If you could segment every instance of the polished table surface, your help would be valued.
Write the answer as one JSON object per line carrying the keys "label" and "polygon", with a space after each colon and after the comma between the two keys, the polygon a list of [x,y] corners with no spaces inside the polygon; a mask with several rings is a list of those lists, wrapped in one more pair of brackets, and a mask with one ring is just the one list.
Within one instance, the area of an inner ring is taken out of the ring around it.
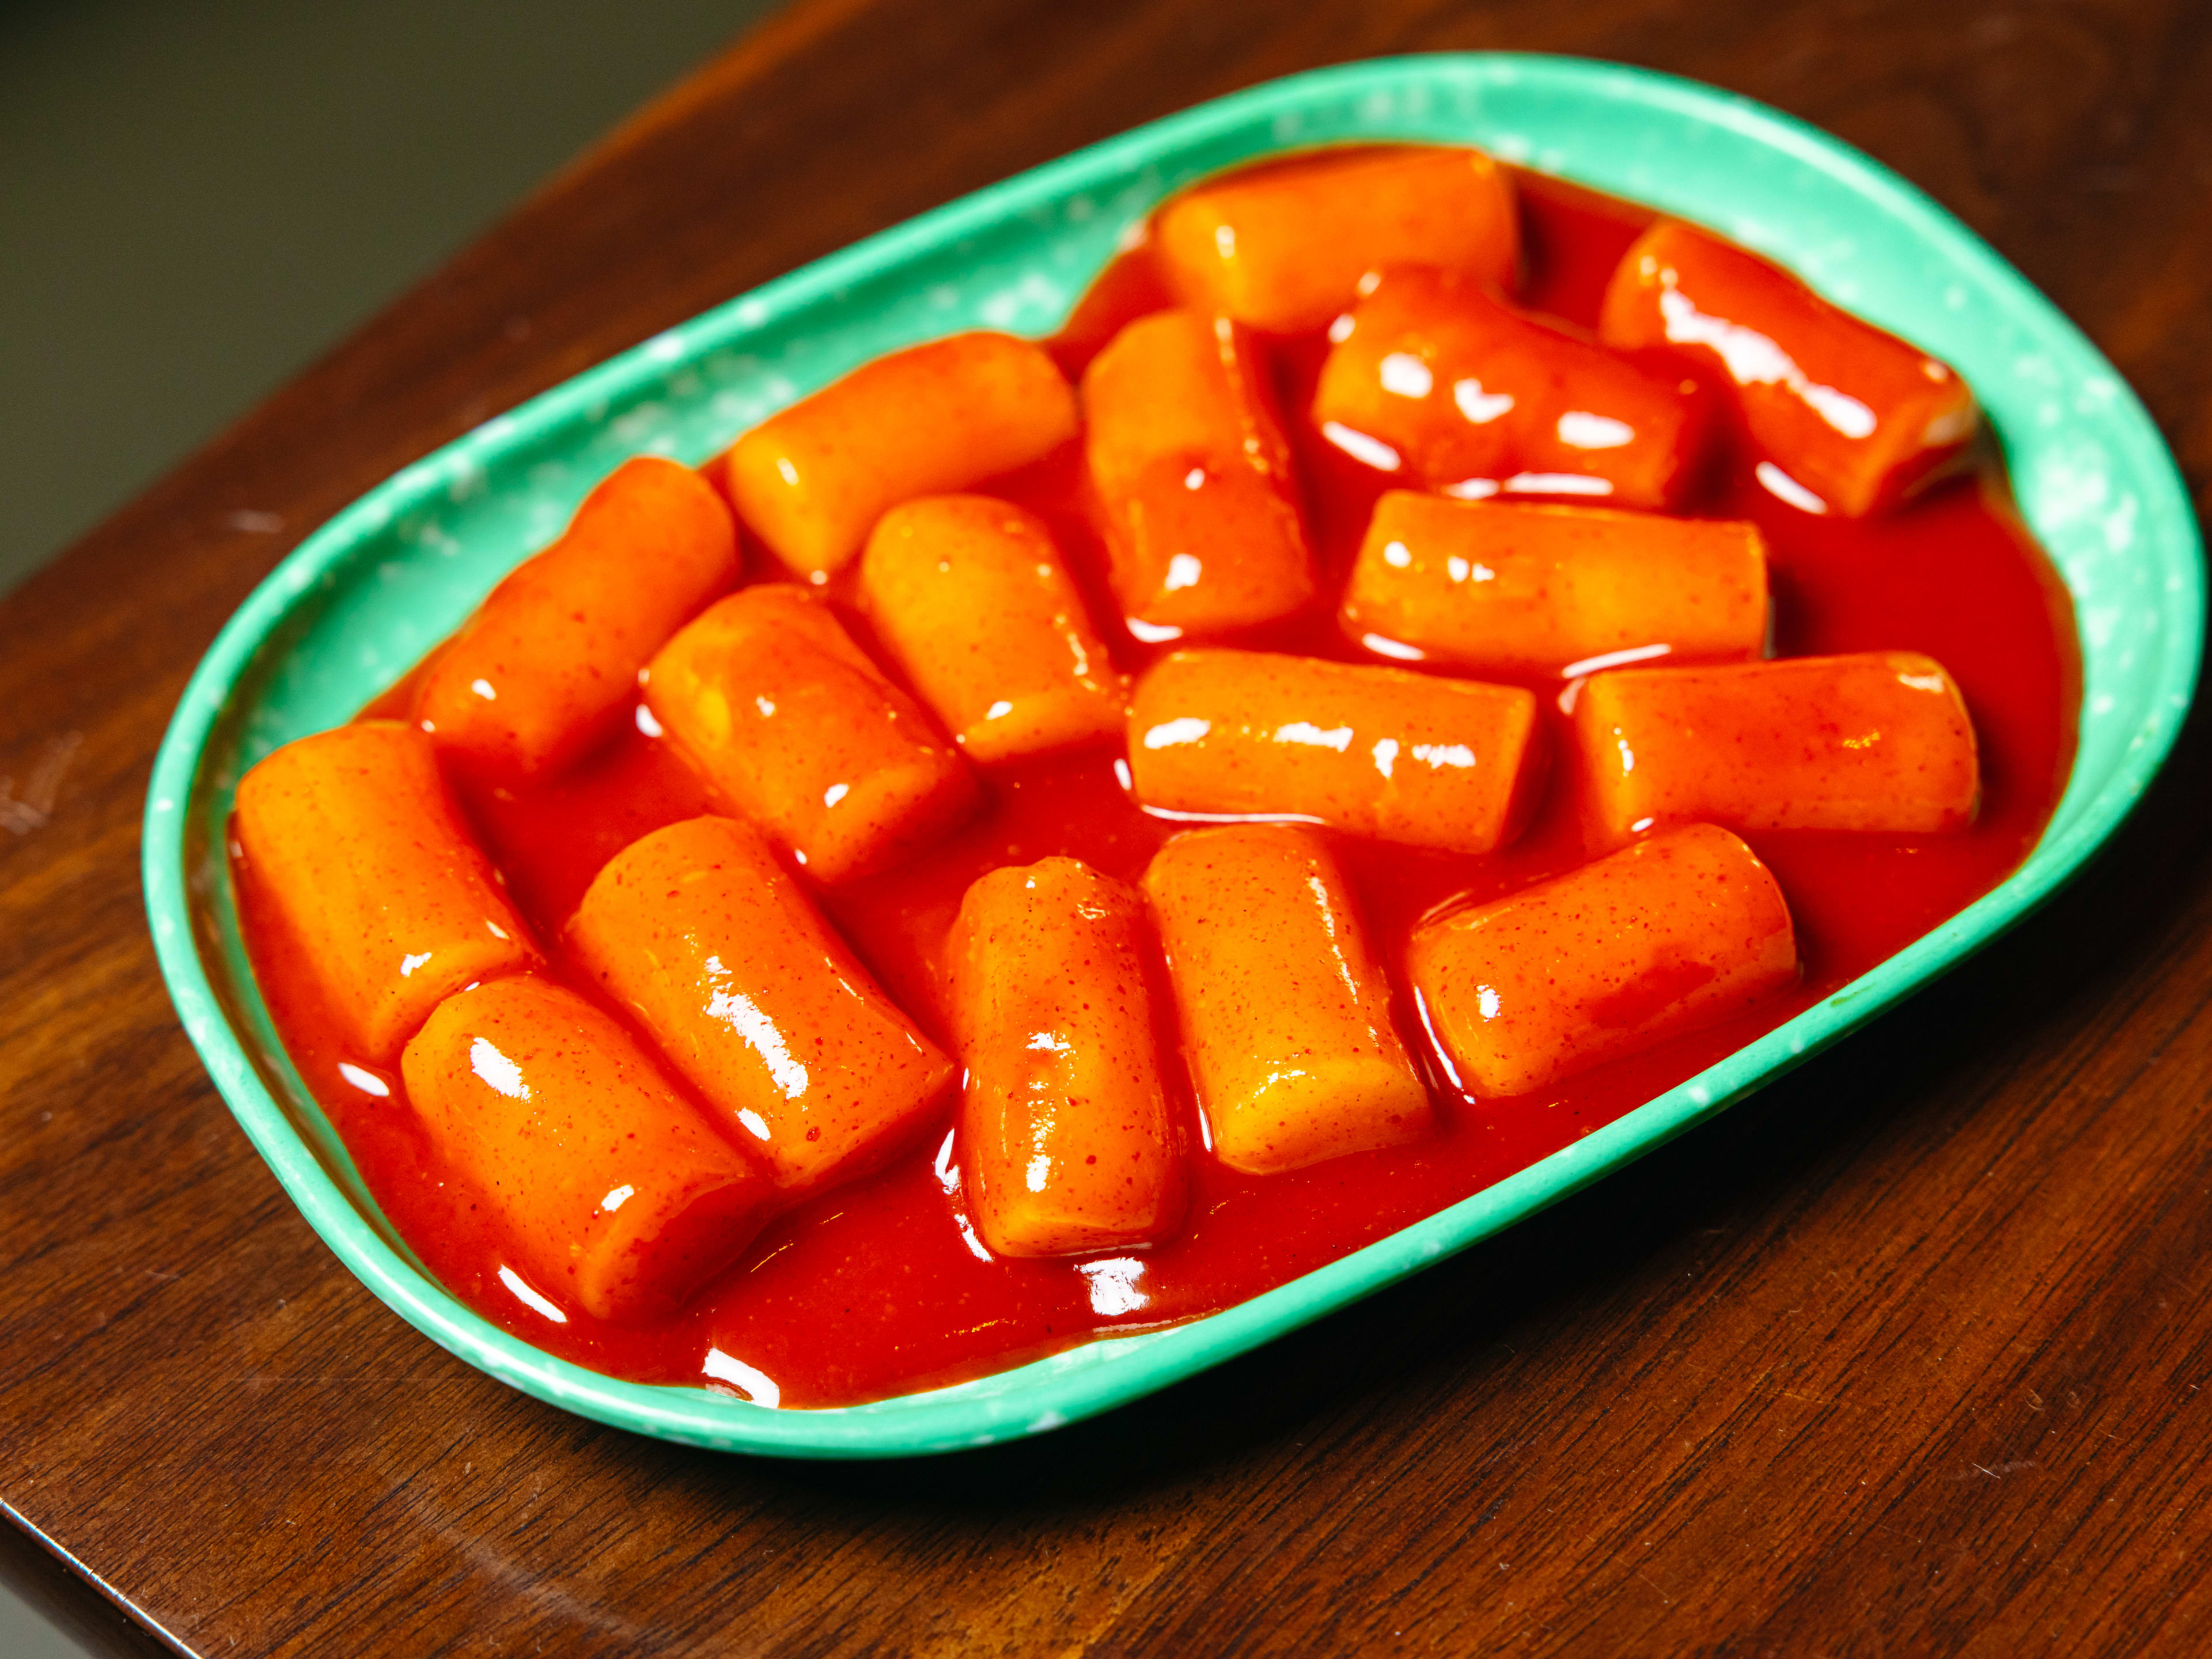
{"label": "polished table surface", "polygon": [[1629,1171],[1393,1292],[1128,1410],[1018,1447],[901,1465],[811,1466],[703,1455],[602,1429],[505,1389],[442,1353],[373,1301],[313,1236],[235,1128],[170,1012],[141,919],[137,825],[153,749],[188,672],[227,615],[298,538],[385,475],[505,407],[721,299],[922,209],[1128,125],[1284,71],[1366,55],[1442,48],[1540,49],[1627,59],[1733,87],[1824,125],[1902,170],[1986,236],[2084,326],[2142,393],[2199,489],[2212,474],[2212,12],[2174,0],[2014,5],[1748,0],[1338,0],[1235,4],[806,0],[644,111],[456,260],[0,606],[0,1500],[179,1647],[204,1654],[1452,1652],[1666,1656],[2212,1651],[2212,848],[2201,720],[2115,847],[2069,891],[2002,945],[1869,1030]]}

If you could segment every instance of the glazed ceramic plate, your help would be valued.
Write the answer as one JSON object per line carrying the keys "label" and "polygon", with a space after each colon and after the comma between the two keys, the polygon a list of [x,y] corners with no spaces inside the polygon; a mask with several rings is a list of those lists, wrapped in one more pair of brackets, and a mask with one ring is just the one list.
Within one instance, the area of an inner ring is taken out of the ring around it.
{"label": "glazed ceramic plate", "polygon": [[[374,489],[301,544],[230,621],[191,680],[157,758],[144,825],[144,886],[161,963],[183,1024],[240,1122],[313,1226],[371,1291],[434,1341],[489,1374],[564,1408],[638,1431],[712,1447],[808,1457],[931,1453],[1038,1432],[1146,1395],[1326,1314],[1518,1221],[1723,1108],[1958,963],[2045,899],[2115,830],[2166,755],[2192,693],[2203,627],[2203,555],[2187,495],[2154,428],[2117,372],[2015,270],[1920,192],[1851,149],[1770,109],[1701,86],[1611,65],[1555,58],[1466,55],[1367,62],[1275,82],[1153,124],[956,202],[738,298],[492,421]],[[625,1383],[553,1358],[474,1314],[428,1277],[371,1200],[344,1149],[283,1051],[243,951],[222,833],[240,773],[280,744],[342,721],[453,628],[508,568],[556,535],[590,484],[638,452],[700,462],[766,415],[884,351],[975,326],[1048,334],[1148,210],[1182,183],[1255,157],[1330,142],[1392,139],[1456,142],[1692,218],[1789,264],[1832,299],[1948,357],[1973,385],[2006,451],[2022,510],[2072,591],[2086,666],[2078,758],[2041,846],[1996,890],[1820,1005],[1610,1125],[1419,1224],[1247,1303],[1176,1328],[1105,1340],[962,1386],[830,1411],[777,1411],[700,1389]]]}

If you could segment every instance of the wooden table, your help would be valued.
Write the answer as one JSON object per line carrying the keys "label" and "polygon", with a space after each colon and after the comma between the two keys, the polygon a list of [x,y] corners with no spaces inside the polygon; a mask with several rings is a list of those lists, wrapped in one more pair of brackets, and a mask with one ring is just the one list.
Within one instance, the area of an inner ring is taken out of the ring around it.
{"label": "wooden table", "polygon": [[500,1388],[437,1351],[369,1298],[310,1233],[234,1127],[170,1013],[141,921],[136,830],[152,750],[189,670],[228,613],[297,538],[391,471],[520,398],[726,296],[951,196],[1188,102],[1303,66],[1407,49],[1536,47],[1630,59],[1735,87],[1841,133],[1932,190],[2079,319],[2143,393],[2201,486],[2212,453],[2212,13],[2167,0],[2021,5],[1704,0],[1023,4],[1018,0],[809,0],[649,107],[472,248],[0,607],[0,1499],[183,1649],[206,1654],[1221,1652],[1924,1655],[2212,1651],[2212,750],[2200,721],[2117,847],[2033,923],[1876,1028],[1626,1174],[1410,1285],[1150,1402],[1026,1445],[902,1466],[804,1466],[700,1455],[598,1428]]}

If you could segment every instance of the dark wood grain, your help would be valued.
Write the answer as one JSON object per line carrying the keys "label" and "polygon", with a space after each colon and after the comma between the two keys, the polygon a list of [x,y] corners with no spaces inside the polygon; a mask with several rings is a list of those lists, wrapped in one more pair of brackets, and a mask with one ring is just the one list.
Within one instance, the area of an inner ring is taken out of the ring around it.
{"label": "dark wood grain", "polygon": [[817,0],[788,13],[635,118],[467,252],[0,606],[0,774],[68,757],[51,809],[0,844],[0,1497],[190,1650],[212,1654],[1461,1653],[1844,1656],[2212,1652],[2212,744],[2201,721],[2116,848],[2010,940],[1874,1029],[1623,1176],[1401,1289],[1139,1407],[1021,1447],[903,1466],[810,1466],[699,1455],[585,1424],[498,1387],[440,1352],[371,1300],[313,1238],[235,1129],[172,1018],[142,925],[136,824],[154,744],[189,670],[228,613],[297,537],[388,472],[501,408],[734,292],[967,189],[1187,103],[1299,67],[1382,52],[1453,47],[1560,50],[1649,64],[1749,92],[1869,148],[1959,211],[2075,317],[2142,392],[2199,489],[2212,470],[2212,12],[2184,0],[1947,5],[1923,0],[1637,0],[1060,5],[1002,0]]}

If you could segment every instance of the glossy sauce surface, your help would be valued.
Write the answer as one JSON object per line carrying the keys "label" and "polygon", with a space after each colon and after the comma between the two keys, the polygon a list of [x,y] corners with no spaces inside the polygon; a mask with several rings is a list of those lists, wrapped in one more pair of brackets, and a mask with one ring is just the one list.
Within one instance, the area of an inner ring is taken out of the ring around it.
{"label": "glossy sauce surface", "polygon": [[[509,1289],[508,1247],[417,1127],[397,1073],[345,1053],[246,870],[240,890],[258,975],[294,1060],[337,1127],[386,1215],[440,1280],[484,1316],[549,1352],[629,1379],[725,1387],[784,1407],[842,1405],[984,1375],[1105,1334],[1181,1322],[1252,1297],[1435,1212],[1601,1126],[1819,1000],[1982,894],[2021,861],[2043,830],[2071,763],[2080,671],[2066,593],[2015,518],[1993,469],[1945,484],[1890,518],[1856,522],[1809,517],[1767,494],[1739,444],[1696,510],[1756,520],[1769,541],[1778,655],[1911,648],[1940,659],[1962,686],[1979,738],[1984,798],[1966,834],[1903,840],[1839,834],[1751,834],[1790,902],[1805,969],[1801,986],[1748,1016],[1586,1072],[1529,1097],[1474,1101],[1448,1087],[1419,1030],[1401,1030],[1437,1099],[1440,1131],[1433,1139],[1265,1177],[1237,1174],[1197,1152],[1202,1132],[1178,1064],[1166,1081],[1192,1146],[1188,1220],[1172,1243],[1146,1252],[1071,1261],[994,1260],[975,1239],[960,1196],[951,1112],[880,1174],[822,1194],[781,1217],[682,1315],[655,1325],[613,1327],[568,1306],[556,1322]],[[1132,882],[1179,824],[1139,811],[1120,785],[1113,749],[993,770],[980,815],[906,865],[827,893],[823,908],[885,988],[939,1042],[946,1042],[940,947],[969,882],[990,869],[1064,853]],[[466,811],[525,916],[550,945],[600,866],[644,833],[708,809],[706,790],[647,730],[646,721],[554,781],[505,790],[458,780]],[[1499,856],[1478,859],[1335,839],[1406,1020],[1403,945],[1414,921],[1443,900],[1496,896],[1586,861],[1567,768],[1556,768],[1534,823]],[[1318,334],[1278,343],[1275,369],[1328,597],[1310,618],[1235,642],[1371,662],[1337,635],[1333,602],[1382,483],[1316,437],[1301,418],[1326,344]],[[1529,270],[1518,303],[1589,327],[1613,264],[1650,216],[1639,210],[1523,175]],[[1117,625],[1081,500],[1079,446],[985,488],[1037,512],[1058,535],[1121,668],[1135,672],[1166,647],[1141,647]],[[1141,248],[1105,273],[1054,349],[1073,376],[1121,323],[1164,302]],[[826,589],[857,638],[875,644],[855,608],[849,569]],[[1554,682],[1532,682],[1553,745],[1567,739]],[[749,570],[774,568],[754,544]]]}

